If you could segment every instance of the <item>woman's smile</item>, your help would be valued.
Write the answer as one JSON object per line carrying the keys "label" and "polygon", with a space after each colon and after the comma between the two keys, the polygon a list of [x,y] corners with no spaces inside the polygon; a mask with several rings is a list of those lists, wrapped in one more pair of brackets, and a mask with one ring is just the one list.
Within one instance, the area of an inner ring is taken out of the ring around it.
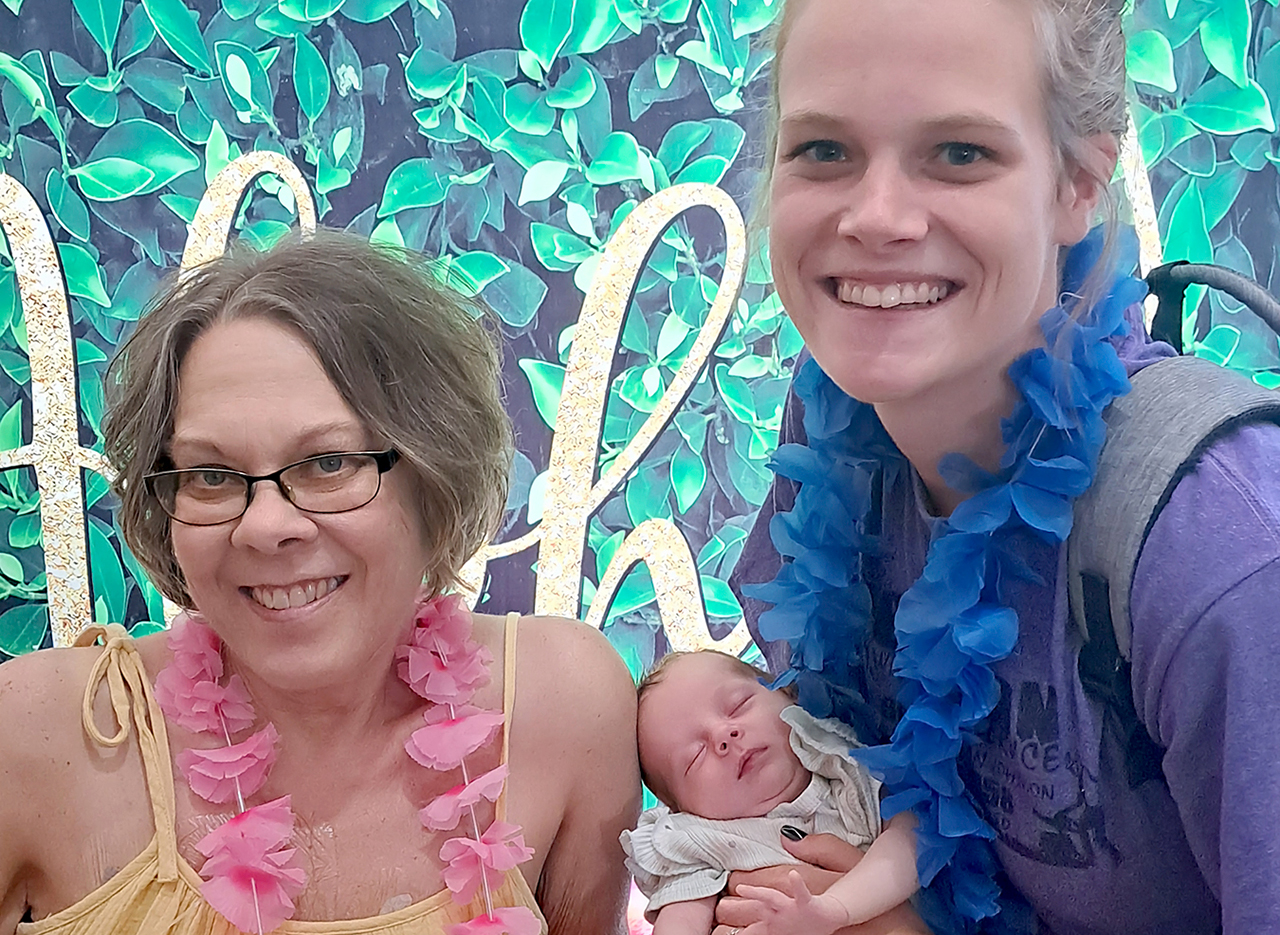
{"label": "woman's smile", "polygon": [[300,580],[288,585],[261,585],[249,587],[241,587],[241,591],[262,607],[271,610],[297,609],[320,601],[335,591],[347,580],[347,576],[343,575]]}
{"label": "woman's smile", "polygon": [[829,280],[832,293],[841,302],[866,308],[881,308],[886,309],[924,307],[935,305],[954,294],[960,288],[951,281],[919,277],[896,279],[855,277],[851,278],[833,278]]}
{"label": "woman's smile", "polygon": [[778,142],[770,192],[770,254],[780,298],[814,356],[838,386],[865,403],[928,406],[942,399],[979,399],[975,387],[1041,340],[1037,320],[1056,300],[1058,248],[1083,235],[1045,116],[1032,15],[1013,4],[978,4],[957,0],[805,0],[795,15],[778,68]]}

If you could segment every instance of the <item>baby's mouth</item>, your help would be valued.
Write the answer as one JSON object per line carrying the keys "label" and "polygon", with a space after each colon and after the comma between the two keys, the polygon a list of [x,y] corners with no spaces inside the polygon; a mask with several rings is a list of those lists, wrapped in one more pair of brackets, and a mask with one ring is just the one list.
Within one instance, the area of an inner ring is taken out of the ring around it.
{"label": "baby's mouth", "polygon": [[763,748],[756,748],[746,753],[741,760],[737,778],[741,779],[751,769],[758,758],[758,755],[763,752]]}

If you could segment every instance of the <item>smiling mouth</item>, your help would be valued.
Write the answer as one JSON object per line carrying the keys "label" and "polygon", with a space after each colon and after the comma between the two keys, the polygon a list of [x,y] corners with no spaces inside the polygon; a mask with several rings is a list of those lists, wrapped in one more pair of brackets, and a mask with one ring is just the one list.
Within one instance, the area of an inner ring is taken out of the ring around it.
{"label": "smiling mouth", "polygon": [[239,589],[257,604],[271,610],[282,610],[298,608],[317,601],[331,593],[339,587],[347,580],[346,575],[300,581],[284,587],[270,586],[246,587]]}
{"label": "smiling mouth", "polygon": [[938,304],[959,290],[959,285],[948,280],[889,283],[877,285],[851,279],[831,278],[829,282],[833,293],[841,303],[870,308],[919,308]]}

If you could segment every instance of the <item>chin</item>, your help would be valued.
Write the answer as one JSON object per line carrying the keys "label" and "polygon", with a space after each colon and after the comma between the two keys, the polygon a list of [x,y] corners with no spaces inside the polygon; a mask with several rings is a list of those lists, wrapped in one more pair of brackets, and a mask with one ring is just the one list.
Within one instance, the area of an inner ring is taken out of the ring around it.
{"label": "chin", "polygon": [[846,394],[863,403],[871,405],[887,404],[914,398],[926,391],[932,382],[927,375],[918,372],[911,361],[881,356],[827,363],[820,360],[819,364],[831,380]]}

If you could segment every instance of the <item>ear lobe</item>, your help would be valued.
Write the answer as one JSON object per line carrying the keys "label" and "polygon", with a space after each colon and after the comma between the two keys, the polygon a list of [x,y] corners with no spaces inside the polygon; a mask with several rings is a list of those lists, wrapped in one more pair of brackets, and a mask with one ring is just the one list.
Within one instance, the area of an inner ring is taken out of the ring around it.
{"label": "ear lobe", "polygon": [[1057,237],[1058,242],[1066,247],[1082,240],[1093,225],[1094,213],[1115,170],[1119,156],[1117,139],[1111,134],[1103,133],[1091,136],[1082,141],[1064,167],[1059,187]]}

